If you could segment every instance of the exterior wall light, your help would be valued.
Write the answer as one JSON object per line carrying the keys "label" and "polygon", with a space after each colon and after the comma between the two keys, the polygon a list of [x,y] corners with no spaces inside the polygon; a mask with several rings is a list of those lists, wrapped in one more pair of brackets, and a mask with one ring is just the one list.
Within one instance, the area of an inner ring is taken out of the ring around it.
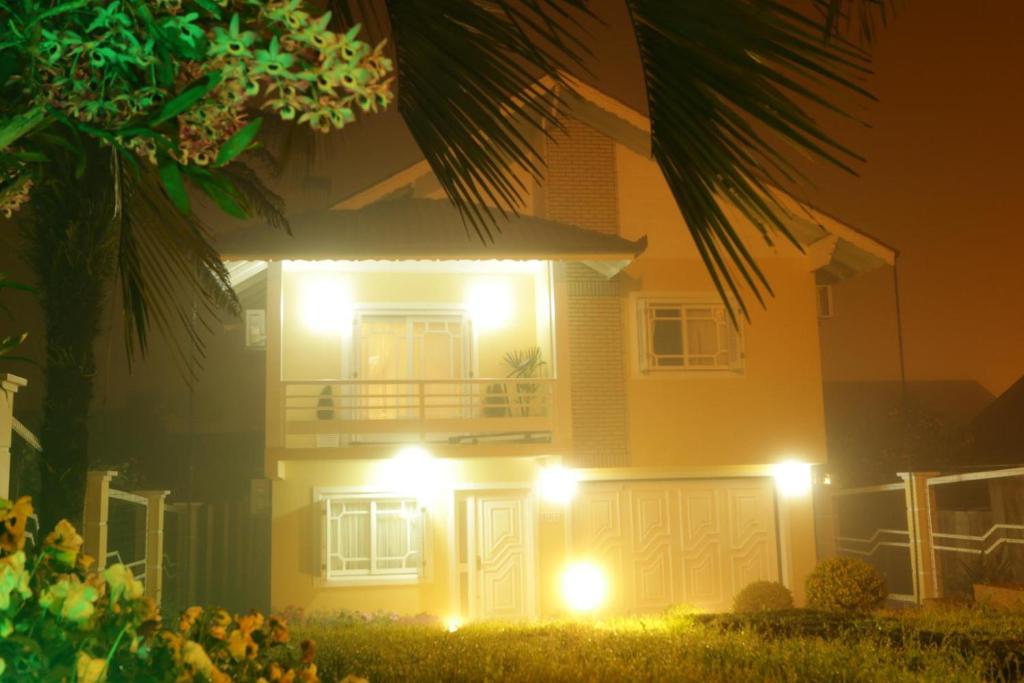
{"label": "exterior wall light", "polygon": [[794,460],[789,460],[774,465],[773,472],[777,490],[783,498],[794,498],[804,496],[810,493],[812,486],[812,469],[810,464]]}
{"label": "exterior wall light", "polygon": [[461,628],[462,624],[462,620],[459,616],[451,615],[446,618],[444,623],[446,628],[447,632],[452,633],[456,632]]}
{"label": "exterior wall light", "polygon": [[583,561],[574,563],[567,566],[563,573],[561,586],[563,598],[568,608],[574,612],[593,612],[599,608],[605,603],[608,593],[608,582],[606,574],[601,567],[590,562]]}
{"label": "exterior wall light", "polygon": [[378,471],[379,486],[386,490],[393,491],[402,495],[416,497],[421,503],[428,504],[445,482],[442,469],[442,463],[437,460],[422,446],[406,446],[390,459],[381,462]]}
{"label": "exterior wall light", "polygon": [[474,326],[478,332],[485,332],[498,329],[507,325],[513,317],[513,295],[508,283],[499,281],[482,280],[471,283],[466,290],[465,304]]}
{"label": "exterior wall light", "polygon": [[542,468],[538,478],[538,487],[541,498],[545,502],[564,505],[570,503],[575,496],[578,488],[578,480],[575,472],[560,465]]}
{"label": "exterior wall light", "polygon": [[321,334],[339,335],[351,330],[353,312],[352,295],[345,282],[334,279],[314,279],[303,286],[300,306],[302,321],[310,331]]}

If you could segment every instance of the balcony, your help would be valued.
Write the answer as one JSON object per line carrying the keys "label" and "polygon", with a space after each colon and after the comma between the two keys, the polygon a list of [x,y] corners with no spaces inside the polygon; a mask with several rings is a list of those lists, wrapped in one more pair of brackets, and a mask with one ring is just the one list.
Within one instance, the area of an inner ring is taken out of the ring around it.
{"label": "balcony", "polygon": [[364,449],[402,443],[442,444],[454,448],[475,446],[474,452],[507,450],[508,444],[550,444],[555,440],[557,405],[551,265],[546,261],[392,261],[362,262],[284,262],[278,286],[271,282],[270,296],[280,302],[279,316],[278,344],[268,343],[268,416],[273,424],[267,441],[272,449]]}
{"label": "balcony", "polygon": [[374,381],[370,380],[285,382],[283,396],[284,426],[287,444],[294,446],[333,447],[388,444],[408,442],[471,445],[491,443],[550,443],[554,429],[555,379],[524,379],[408,380]]}

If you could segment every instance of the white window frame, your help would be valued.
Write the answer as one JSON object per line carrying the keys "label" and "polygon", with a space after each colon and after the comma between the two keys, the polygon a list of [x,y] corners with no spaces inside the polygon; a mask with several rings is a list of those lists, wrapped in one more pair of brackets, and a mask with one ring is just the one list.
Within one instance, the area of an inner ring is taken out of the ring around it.
{"label": "white window frame", "polygon": [[[321,581],[328,585],[383,585],[419,583],[428,579],[430,574],[429,529],[429,517],[427,509],[413,496],[384,492],[347,492],[322,492],[317,495],[320,507],[321,533]],[[414,568],[376,568],[377,547],[376,524],[377,520],[376,507],[381,502],[396,502],[411,503],[418,516],[420,541],[420,564]],[[330,508],[331,504],[343,504],[347,502],[370,503],[370,549],[369,568],[365,570],[331,570],[331,557],[334,551],[331,547]]]}
{"label": "white window frame", "polygon": [[[728,315],[728,310],[720,298],[712,294],[669,294],[643,295],[635,296],[636,352],[635,357],[639,373],[644,376],[698,376],[737,375],[744,373],[745,363],[744,336],[742,326],[734,326]],[[734,348],[734,355],[727,364],[705,365],[690,365],[685,362],[686,355],[685,348],[686,341],[685,314],[686,309],[705,309],[710,308],[716,311],[716,322],[725,326],[726,334],[731,335]],[[658,366],[649,361],[652,355],[648,310],[658,307],[679,307],[682,321],[682,328],[684,365]]]}

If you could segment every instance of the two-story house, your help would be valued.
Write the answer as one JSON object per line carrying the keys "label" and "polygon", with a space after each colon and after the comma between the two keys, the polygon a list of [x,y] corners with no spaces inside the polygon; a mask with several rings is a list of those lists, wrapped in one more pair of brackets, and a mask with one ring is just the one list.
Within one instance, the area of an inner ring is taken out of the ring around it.
{"label": "two-story house", "polygon": [[649,122],[641,115],[583,85],[555,142],[545,143],[547,177],[543,187],[528,182],[528,207],[486,242],[468,232],[425,163],[415,164],[331,209],[293,219],[294,235],[249,232],[219,243],[238,281],[266,282],[266,471],[272,482],[271,606],[278,608],[386,610],[467,618],[525,618],[577,609],[643,613],[682,603],[708,609],[728,609],[736,592],[757,579],[783,580],[800,598],[804,578],[817,561],[809,466],[826,462],[816,304],[817,284],[836,281],[893,260],[888,248],[829,217],[791,201],[791,229],[804,246],[767,245],[748,224],[747,237],[776,294],[765,309],[753,308],[750,322],[733,328],[649,149]]}

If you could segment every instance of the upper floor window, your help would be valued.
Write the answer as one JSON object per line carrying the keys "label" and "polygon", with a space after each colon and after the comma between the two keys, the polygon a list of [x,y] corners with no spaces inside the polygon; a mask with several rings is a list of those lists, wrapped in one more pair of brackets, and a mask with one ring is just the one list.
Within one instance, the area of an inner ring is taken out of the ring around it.
{"label": "upper floor window", "polygon": [[662,371],[742,370],[741,338],[739,332],[732,323],[724,304],[710,300],[657,298],[639,301],[641,368],[643,372]]}
{"label": "upper floor window", "polygon": [[325,578],[336,581],[375,579],[417,578],[422,574],[424,566],[423,542],[424,526],[423,514],[416,500],[411,498],[375,496],[331,496],[324,499],[325,509]]}

